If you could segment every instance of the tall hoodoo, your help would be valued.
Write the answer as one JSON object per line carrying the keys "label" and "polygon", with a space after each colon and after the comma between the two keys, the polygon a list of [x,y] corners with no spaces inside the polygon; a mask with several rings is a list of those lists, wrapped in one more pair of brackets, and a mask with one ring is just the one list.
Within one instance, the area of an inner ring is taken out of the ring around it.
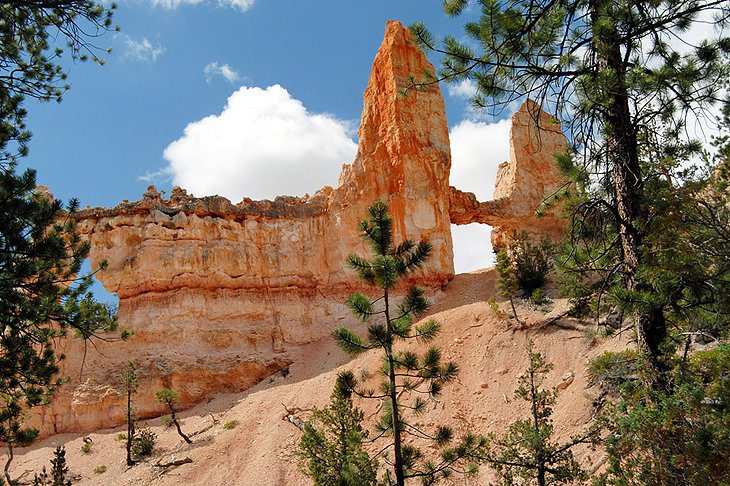
{"label": "tall hoodoo", "polygon": [[443,98],[439,86],[435,84],[419,90],[408,90],[410,75],[435,74],[433,67],[412,40],[410,30],[395,21],[388,21],[385,36],[374,61],[368,85],[365,91],[357,157],[352,165],[344,168],[339,182],[349,201],[357,201],[356,219],[362,217],[362,209],[379,197],[387,201],[394,220],[397,240],[404,235],[427,238],[435,247],[435,257],[429,268],[433,272],[446,276],[453,273],[453,256],[450,231],[448,184],[451,163],[449,135]]}

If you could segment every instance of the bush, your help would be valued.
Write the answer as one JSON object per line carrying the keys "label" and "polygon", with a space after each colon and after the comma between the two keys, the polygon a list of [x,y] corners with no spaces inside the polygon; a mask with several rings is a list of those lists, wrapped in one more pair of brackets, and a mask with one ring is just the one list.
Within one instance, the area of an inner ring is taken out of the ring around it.
{"label": "bush", "polygon": [[223,426],[223,428],[227,430],[231,430],[233,429],[238,425],[238,421],[236,420],[226,422]]}
{"label": "bush", "polygon": [[82,453],[87,454],[91,452],[91,443],[84,443],[81,447],[81,449],[80,449]]}
{"label": "bush", "polygon": [[127,439],[127,435],[124,433],[120,433],[115,436],[115,440],[118,441],[126,441]]}
{"label": "bush", "polygon": [[532,292],[530,296],[530,300],[536,305],[544,305],[549,303],[550,299],[545,291],[541,288],[537,288]]}
{"label": "bush", "polygon": [[499,305],[493,297],[491,297],[487,300],[487,304],[488,304],[493,315],[499,317],[501,314],[500,307]]}
{"label": "bush", "polygon": [[170,415],[167,415],[163,417],[162,421],[162,425],[167,428],[169,428],[173,426],[174,425],[174,421]]}
{"label": "bush", "polygon": [[373,462],[363,447],[369,433],[361,426],[365,414],[353,405],[352,392],[348,384],[354,381],[354,376],[350,371],[339,374],[328,408],[322,409],[314,408],[311,420],[304,425],[304,432],[299,443],[299,455],[303,472],[314,480],[314,485],[376,485],[377,460]]}
{"label": "bush", "polygon": [[155,433],[150,430],[145,428],[143,429],[132,439],[131,452],[134,457],[139,458],[148,456],[153,452],[157,438]]}
{"label": "bush", "polygon": [[[608,459],[606,469],[595,479],[596,486],[641,484],[652,485],[680,485],[696,486],[728,484],[730,474],[730,344],[725,343],[712,350],[698,352],[685,358],[674,354],[668,364],[667,381],[672,384],[658,391],[646,386],[641,378],[648,373],[654,373],[654,367],[637,354],[630,366],[617,354],[605,356],[602,362],[593,365],[604,375],[623,377],[634,370],[639,379],[626,379],[615,392],[605,411],[599,417],[599,421],[609,433],[604,443]],[[605,372],[610,368],[616,368],[612,373]]]}
{"label": "bush", "polygon": [[102,465],[95,468],[94,471],[95,474],[103,474],[107,471],[107,467],[104,465]]}
{"label": "bush", "polygon": [[[65,477],[69,470],[67,466],[65,456],[65,448],[62,446],[58,446],[54,452],[54,457],[51,461],[52,467],[49,474],[44,466],[39,476],[37,473],[32,482],[33,486],[71,486],[71,481]],[[6,484],[0,480],[0,486]]]}
{"label": "bush", "polygon": [[544,286],[549,272],[552,270],[555,251],[554,246],[547,237],[542,237],[538,243],[532,242],[525,231],[514,235],[514,241],[510,247],[510,259],[512,260],[516,273],[518,286],[526,296],[530,296],[536,290]]}

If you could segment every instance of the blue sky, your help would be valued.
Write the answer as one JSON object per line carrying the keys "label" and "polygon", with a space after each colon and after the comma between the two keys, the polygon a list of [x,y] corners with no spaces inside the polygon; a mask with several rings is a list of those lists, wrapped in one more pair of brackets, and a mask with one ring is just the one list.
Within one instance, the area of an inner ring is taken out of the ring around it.
{"label": "blue sky", "polygon": [[[258,122],[239,116],[255,103],[261,113],[284,106],[295,119],[297,139],[311,139],[313,144],[332,133],[335,149],[320,163],[324,179],[335,177],[341,164],[351,162],[349,155],[361,113],[363,92],[388,19],[396,19],[407,25],[422,19],[438,37],[448,33],[460,35],[464,19],[449,19],[441,12],[441,1],[407,0],[121,0],[114,18],[122,31],[103,35],[96,44],[114,49],[102,67],[88,63],[67,63],[72,87],[61,104],[29,102],[28,127],[34,134],[26,164],[37,169],[39,183],[48,186],[59,199],[79,198],[82,206],[113,206],[123,199],[138,200],[150,182],[168,192],[175,180],[192,185],[197,196],[206,191],[227,194],[235,202],[252,191],[261,198],[289,192],[266,182],[265,174],[256,182],[260,168],[269,165],[267,147],[254,148]],[[443,86],[454,154],[453,183],[484,198],[490,196],[497,165],[507,158],[507,124],[473,116],[465,100],[471,86],[449,87]],[[491,259],[485,228],[469,228],[455,232],[458,271],[483,267]],[[226,172],[216,168],[228,157],[233,165],[251,164],[233,189],[225,186]],[[229,132],[228,138],[219,142],[210,139],[220,132]],[[196,186],[204,176],[212,179],[204,186]],[[239,139],[236,133],[249,133],[248,141]],[[191,167],[207,157],[207,165]],[[333,181],[325,180],[310,191]]]}

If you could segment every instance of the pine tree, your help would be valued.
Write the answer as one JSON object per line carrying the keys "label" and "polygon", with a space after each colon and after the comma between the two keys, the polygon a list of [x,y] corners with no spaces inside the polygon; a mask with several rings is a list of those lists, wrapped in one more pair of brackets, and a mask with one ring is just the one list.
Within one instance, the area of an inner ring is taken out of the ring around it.
{"label": "pine tree", "polygon": [[[98,50],[90,40],[111,27],[112,10],[90,0],[55,0],[26,2],[0,2],[0,423],[0,441],[7,445],[11,461],[13,447],[33,440],[38,432],[21,426],[29,408],[48,402],[62,381],[57,375],[60,356],[54,350],[53,342],[70,332],[76,337],[91,339],[116,328],[115,309],[96,302],[89,291],[92,280],[91,274],[78,276],[81,264],[88,254],[89,245],[82,242],[75,228],[73,215],[79,204],[73,199],[64,210],[63,204],[44,195],[37,190],[35,172],[30,168],[20,174],[16,173],[18,158],[27,155],[30,135],[25,126],[27,111],[22,103],[28,99],[59,101],[66,88],[66,72],[57,62],[63,51],[59,46],[66,43],[74,59],[101,61],[94,53]],[[5,477],[9,481],[7,461]]]}
{"label": "pine tree", "polygon": [[509,300],[514,317],[517,322],[523,324],[519,318],[514,303],[514,298],[518,295],[519,287],[516,271],[513,265],[506,247],[502,246],[495,249],[495,268],[498,273],[497,284],[497,289],[500,296]]}
{"label": "pine tree", "polygon": [[313,479],[316,486],[363,486],[376,484],[375,464],[362,447],[368,435],[361,425],[364,417],[363,412],[354,406],[352,400],[352,391],[348,385],[355,380],[351,372],[344,372],[339,375],[328,408],[313,411],[311,420],[304,425],[304,432],[299,444],[299,455],[306,464],[306,474]]}
{"label": "pine tree", "polygon": [[730,478],[730,351],[730,344],[724,341],[711,349],[675,356],[670,376],[673,387],[657,390],[642,386],[637,377],[646,372],[645,364],[635,353],[627,352],[605,353],[592,363],[589,371],[593,379],[605,392],[607,398],[598,418],[606,431],[604,444],[607,455],[606,467],[600,470],[594,482],[598,486],[604,485],[625,486],[660,486],[669,485],[696,486],[729,484]]}
{"label": "pine tree", "polygon": [[493,467],[500,475],[504,485],[518,484],[518,478],[528,484],[537,484],[541,486],[548,484],[568,484],[580,480],[586,480],[587,476],[573,456],[571,449],[580,443],[594,443],[597,439],[597,431],[595,427],[563,444],[556,443],[553,438],[554,429],[551,421],[552,409],[557,397],[557,389],[548,390],[541,388],[544,378],[552,369],[552,364],[546,363],[541,353],[534,351],[534,346],[531,341],[528,346],[529,367],[519,378],[519,384],[514,396],[530,403],[530,418],[517,420],[510,425],[507,433],[499,438],[493,435],[488,437],[486,449],[488,452],[480,458]]}
{"label": "pine tree", "polygon": [[71,481],[66,478],[69,469],[66,464],[65,451],[64,446],[59,446],[54,451],[54,457],[51,461],[52,466],[51,473],[52,486],[71,486]]}
{"label": "pine tree", "polygon": [[132,449],[136,431],[135,426],[136,422],[136,418],[132,402],[132,396],[137,393],[138,385],[138,378],[136,369],[133,362],[129,361],[127,366],[124,371],[122,381],[127,400],[127,427],[126,450],[126,460],[127,466],[133,466],[135,462],[132,457]]}
{"label": "pine tree", "polygon": [[189,445],[192,441],[182,430],[179,422],[176,416],[176,412],[174,407],[177,402],[179,402],[179,395],[173,390],[166,388],[162,388],[157,392],[156,397],[159,402],[167,407],[172,421],[176,427],[178,433]]}
{"label": "pine tree", "polygon": [[[730,39],[721,37],[730,17],[730,7],[726,0],[662,0],[646,2],[627,0],[478,0],[481,11],[477,20],[466,23],[467,43],[448,35],[440,46],[422,24],[413,25],[413,33],[425,48],[444,54],[441,79],[475,81],[474,106],[498,111],[528,96],[560,119],[571,143],[572,156],[557,159],[571,180],[547,202],[565,197],[575,182],[578,191],[572,205],[569,265],[577,278],[590,282],[595,300],[608,299],[632,318],[639,346],[657,371],[648,377],[656,387],[666,386],[666,357],[670,355],[666,339],[674,323],[671,315],[679,298],[727,278],[710,267],[702,268],[702,279],[672,279],[668,288],[656,273],[657,265],[672,266],[653,245],[670,243],[669,225],[655,225],[673,188],[688,180],[686,159],[702,150],[702,143],[690,137],[686,123],[719,103],[727,86]],[[718,33],[692,46],[681,37],[700,17],[712,15]],[[708,296],[716,302],[720,294],[704,289],[700,298],[678,303],[686,312],[704,306]],[[455,17],[463,13],[468,0],[448,0],[443,3],[446,13]],[[674,39],[682,39],[686,50],[678,51]],[[675,215],[688,208],[672,207]],[[680,218],[674,217],[675,229]]]}
{"label": "pine tree", "polygon": [[[416,326],[412,319],[423,315],[430,306],[422,288],[410,286],[397,307],[391,301],[393,292],[400,279],[422,266],[431,254],[431,245],[424,241],[417,244],[407,239],[396,246],[393,241],[392,221],[385,203],[377,200],[368,209],[369,219],[360,221],[359,228],[363,238],[369,243],[373,255],[370,260],[357,255],[349,255],[348,263],[364,282],[378,289],[380,295],[373,300],[358,292],[351,296],[348,303],[353,313],[361,320],[368,323],[367,339],[344,327],[334,330],[334,337],[343,350],[354,355],[373,349],[383,351],[383,361],[379,372],[384,378],[379,392],[359,389],[354,376],[348,386],[356,394],[362,397],[383,400],[383,410],[377,427],[379,436],[389,436],[390,441],[381,451],[386,451],[392,447],[392,471],[386,471],[384,482],[403,486],[407,478],[419,478],[425,484],[433,484],[441,478],[451,476],[458,464],[481,446],[481,440],[469,434],[455,446],[447,447],[452,441],[453,433],[449,427],[440,426],[431,434],[416,427],[405,416],[406,410],[416,414],[423,412],[427,402],[423,397],[436,398],[443,387],[454,379],[459,367],[453,362],[443,363],[441,351],[432,346],[422,357],[411,351],[397,351],[394,346],[400,341],[431,342],[439,332],[441,326],[433,319]],[[427,460],[420,449],[407,441],[408,436],[431,440],[441,453],[436,460]],[[410,404],[404,403],[406,397],[412,394],[417,395]]]}

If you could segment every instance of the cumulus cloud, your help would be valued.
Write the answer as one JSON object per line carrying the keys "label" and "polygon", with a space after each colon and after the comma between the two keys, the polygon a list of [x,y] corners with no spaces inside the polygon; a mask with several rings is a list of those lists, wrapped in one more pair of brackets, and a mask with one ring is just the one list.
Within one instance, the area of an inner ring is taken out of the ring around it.
{"label": "cumulus cloud", "polygon": [[491,199],[493,191],[499,164],[509,159],[509,133],[511,125],[511,119],[507,119],[494,123],[478,122],[464,120],[450,130],[452,161],[452,166],[449,183],[463,191],[472,192],[482,201]]}
{"label": "cumulus cloud", "polygon": [[447,84],[447,90],[448,94],[453,97],[465,99],[468,99],[475,95],[477,91],[477,87],[475,82],[472,79],[468,78],[462,80],[455,84]]}
{"label": "cumulus cloud", "polygon": [[194,5],[201,4],[216,5],[222,7],[228,7],[237,9],[241,11],[245,11],[251,8],[256,0],[177,0],[151,0],[151,3],[156,6],[159,6],[170,9],[175,9],[182,5]]}
{"label": "cumulus cloud", "polygon": [[156,61],[165,52],[165,48],[159,44],[153,45],[147,38],[135,39],[126,35],[125,42],[125,57],[131,59],[139,61],[152,62]]}
{"label": "cumulus cloud", "polygon": [[188,124],[181,137],[166,148],[163,155],[168,162],[174,185],[181,185],[197,196],[219,194],[236,202],[245,197],[257,199],[270,199],[277,195],[301,195],[314,192],[325,185],[336,185],[341,165],[352,160],[356,152],[356,146],[351,137],[351,125],[326,114],[310,113],[300,101],[295,99],[281,86],[275,85],[264,89],[256,87],[242,87],[230,96],[223,111]]}
{"label": "cumulus cloud", "polygon": [[[481,202],[492,198],[493,191],[499,164],[509,159],[509,133],[511,121],[507,119],[494,123],[477,122],[464,120],[450,130],[452,161],[450,184],[463,191],[473,192]],[[490,238],[491,227],[476,223],[463,226],[452,225],[452,236],[454,248],[454,256],[455,271],[460,274],[493,265],[493,256]]]}
{"label": "cumulus cloud", "polygon": [[217,62],[211,62],[204,67],[204,72],[207,82],[210,83],[214,77],[218,76],[222,77],[231,84],[241,79],[239,73],[228,64],[220,64]]}

